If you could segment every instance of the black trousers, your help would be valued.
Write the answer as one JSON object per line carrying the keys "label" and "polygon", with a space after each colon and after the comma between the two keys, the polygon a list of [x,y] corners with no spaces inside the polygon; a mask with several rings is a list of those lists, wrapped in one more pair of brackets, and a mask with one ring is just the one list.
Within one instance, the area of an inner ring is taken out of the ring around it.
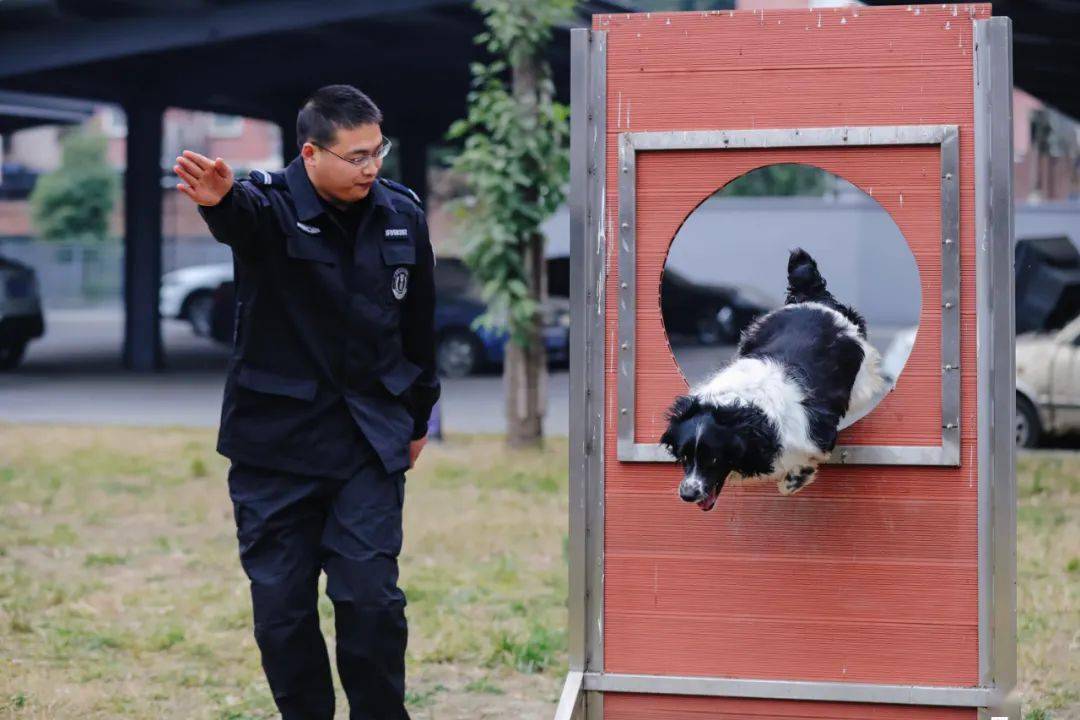
{"label": "black trousers", "polygon": [[241,563],[250,583],[254,615],[254,631],[266,676],[283,720],[333,720],[335,703],[330,666],[317,610],[319,571],[327,573],[327,593],[335,607],[337,668],[350,706],[350,720],[409,720],[404,705],[404,658],[407,641],[404,593],[399,589],[397,560],[402,542],[403,473],[386,474],[378,460],[373,458],[347,481],[282,473],[233,462],[227,479],[234,508]]}

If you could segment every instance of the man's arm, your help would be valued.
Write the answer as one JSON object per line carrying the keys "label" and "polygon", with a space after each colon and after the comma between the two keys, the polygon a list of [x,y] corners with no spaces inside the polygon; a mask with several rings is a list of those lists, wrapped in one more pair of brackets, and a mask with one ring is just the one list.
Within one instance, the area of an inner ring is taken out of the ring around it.
{"label": "man's arm", "polygon": [[227,193],[217,204],[209,206],[198,205],[197,210],[206,223],[211,233],[216,240],[231,247],[239,254],[252,254],[256,244],[256,231],[259,225],[260,211],[266,205],[266,200],[249,180],[235,181]]}
{"label": "man's arm", "polygon": [[411,408],[414,424],[412,439],[416,440],[425,436],[432,408],[440,396],[441,388],[435,365],[434,311],[435,307],[434,254],[428,232],[426,218],[421,214],[418,223],[418,235],[416,239],[416,263],[404,310],[403,337],[403,350],[406,358],[420,367],[422,371],[410,390]]}
{"label": "man's arm", "polygon": [[220,158],[213,160],[192,151],[184,151],[172,169],[184,181],[176,187],[196,203],[200,214],[206,222],[215,239],[234,248],[238,253],[249,253],[254,247],[254,236],[259,223],[260,211],[268,205],[264,195],[249,182],[235,181],[231,168]]}

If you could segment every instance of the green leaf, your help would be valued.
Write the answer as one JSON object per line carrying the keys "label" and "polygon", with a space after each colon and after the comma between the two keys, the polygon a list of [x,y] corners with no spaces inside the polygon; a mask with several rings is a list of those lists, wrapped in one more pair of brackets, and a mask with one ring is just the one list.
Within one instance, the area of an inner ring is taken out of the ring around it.
{"label": "green leaf", "polygon": [[[513,341],[526,345],[539,337],[539,298],[525,279],[525,253],[532,237],[539,237],[539,227],[565,200],[569,171],[569,108],[555,101],[551,69],[543,59],[554,25],[567,20],[574,4],[571,0],[475,0],[474,7],[484,16],[485,28],[474,40],[494,56],[488,62],[469,65],[474,87],[468,94],[466,116],[451,124],[446,138],[460,142],[460,149],[448,165],[468,183],[468,197],[454,204],[451,212],[465,221],[468,230],[463,258],[476,277],[489,310],[477,322],[506,324]],[[515,97],[512,80],[528,63],[531,75],[539,78],[534,95]]]}

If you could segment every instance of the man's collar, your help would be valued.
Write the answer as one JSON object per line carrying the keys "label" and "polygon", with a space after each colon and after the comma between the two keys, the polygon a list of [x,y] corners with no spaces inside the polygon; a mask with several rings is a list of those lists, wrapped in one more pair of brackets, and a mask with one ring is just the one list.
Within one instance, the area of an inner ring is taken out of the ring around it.
{"label": "man's collar", "polygon": [[285,172],[285,179],[297,211],[298,219],[305,222],[315,218],[322,214],[324,210],[318,196],[307,175],[303,157],[299,155],[287,165]]}
{"label": "man's collar", "polygon": [[[303,157],[298,155],[285,169],[285,179],[296,208],[299,220],[305,222],[313,219],[324,213],[324,207],[306,172]],[[371,187],[370,194],[375,205],[380,206],[392,212],[396,210],[391,193],[382,183],[376,180]]]}
{"label": "man's collar", "polygon": [[382,182],[377,179],[372,186],[370,193],[375,204],[382,207],[391,212],[396,211],[396,207],[391,193]]}

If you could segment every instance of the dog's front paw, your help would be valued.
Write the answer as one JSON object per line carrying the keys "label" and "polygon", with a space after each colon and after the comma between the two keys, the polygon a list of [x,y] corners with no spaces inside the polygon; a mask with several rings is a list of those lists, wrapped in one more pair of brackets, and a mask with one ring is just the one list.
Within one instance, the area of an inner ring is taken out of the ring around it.
{"label": "dog's front paw", "polygon": [[816,468],[811,466],[805,466],[796,471],[792,471],[778,481],[778,491],[783,495],[791,495],[799,491],[813,482],[816,478]]}

